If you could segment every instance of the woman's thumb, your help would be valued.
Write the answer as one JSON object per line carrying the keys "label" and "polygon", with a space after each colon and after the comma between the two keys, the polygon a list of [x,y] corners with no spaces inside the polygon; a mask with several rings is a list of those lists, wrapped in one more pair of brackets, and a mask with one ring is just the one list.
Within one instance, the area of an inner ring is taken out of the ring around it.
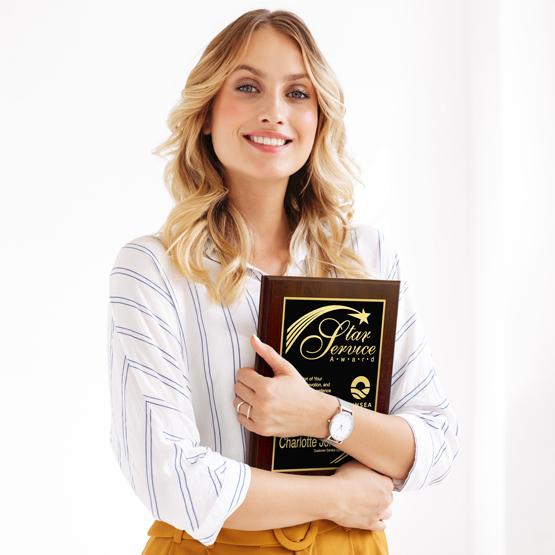
{"label": "woman's thumb", "polygon": [[270,366],[274,370],[274,374],[289,374],[297,371],[291,363],[285,359],[270,345],[261,341],[256,334],[252,334],[251,339],[255,350]]}

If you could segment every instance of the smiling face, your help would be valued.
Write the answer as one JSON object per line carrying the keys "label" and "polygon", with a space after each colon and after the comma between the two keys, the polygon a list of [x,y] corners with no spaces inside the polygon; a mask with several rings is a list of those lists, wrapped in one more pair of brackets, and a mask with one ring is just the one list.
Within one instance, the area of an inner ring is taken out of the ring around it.
{"label": "smiling face", "polygon": [[[226,181],[229,187],[236,185],[259,187],[261,182],[279,185],[285,189],[289,177],[305,164],[313,147],[318,120],[318,106],[315,91],[308,76],[300,77],[306,70],[299,47],[293,40],[269,26],[253,33],[249,48],[235,71],[226,79],[214,100],[210,116],[205,125],[205,129],[211,132],[214,151],[224,168]],[[258,146],[246,138],[246,134],[259,135],[266,131],[275,131],[293,140],[284,146],[270,148]],[[254,71],[246,69],[240,66],[250,66]]]}

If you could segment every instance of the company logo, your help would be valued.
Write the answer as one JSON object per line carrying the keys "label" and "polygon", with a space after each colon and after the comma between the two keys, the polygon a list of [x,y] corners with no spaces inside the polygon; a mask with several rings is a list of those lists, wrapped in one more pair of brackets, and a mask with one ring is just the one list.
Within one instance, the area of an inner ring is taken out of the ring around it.
{"label": "company logo", "polygon": [[[364,399],[370,392],[370,381],[366,376],[362,375],[357,377],[352,381],[351,386],[351,393],[354,399]],[[361,384],[363,388],[358,388],[359,384]]]}

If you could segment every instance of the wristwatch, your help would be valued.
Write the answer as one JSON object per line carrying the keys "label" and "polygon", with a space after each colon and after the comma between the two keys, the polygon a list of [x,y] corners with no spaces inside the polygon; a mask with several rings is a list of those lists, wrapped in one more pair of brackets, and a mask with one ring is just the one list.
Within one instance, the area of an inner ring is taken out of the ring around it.
{"label": "wristwatch", "polygon": [[339,445],[351,435],[354,427],[354,416],[352,406],[352,404],[336,396],[339,404],[339,408],[338,412],[328,419],[329,427],[329,436],[323,440],[330,443],[333,445]]}

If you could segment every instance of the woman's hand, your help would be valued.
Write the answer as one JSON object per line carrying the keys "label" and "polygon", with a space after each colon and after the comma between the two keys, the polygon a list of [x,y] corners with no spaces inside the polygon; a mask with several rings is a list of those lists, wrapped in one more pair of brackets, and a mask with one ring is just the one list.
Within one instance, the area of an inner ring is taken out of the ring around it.
{"label": "woman's hand", "polygon": [[[318,405],[319,392],[311,388],[296,368],[269,345],[262,342],[253,334],[250,339],[253,348],[270,366],[274,372],[274,377],[266,377],[261,375],[252,368],[240,368],[237,372],[236,377],[234,407],[244,401],[237,416],[240,423],[249,430],[263,436],[291,437],[301,435],[310,435],[311,430],[307,427],[313,420],[313,413]],[[247,420],[248,404],[252,407]]]}
{"label": "woman's hand", "polygon": [[329,505],[329,519],[345,527],[369,530],[384,530],[386,526],[385,520],[392,516],[391,505],[393,501],[393,491],[394,485],[392,479],[373,470],[353,459],[340,466],[331,477],[336,484],[333,489],[337,492],[336,502]]}

